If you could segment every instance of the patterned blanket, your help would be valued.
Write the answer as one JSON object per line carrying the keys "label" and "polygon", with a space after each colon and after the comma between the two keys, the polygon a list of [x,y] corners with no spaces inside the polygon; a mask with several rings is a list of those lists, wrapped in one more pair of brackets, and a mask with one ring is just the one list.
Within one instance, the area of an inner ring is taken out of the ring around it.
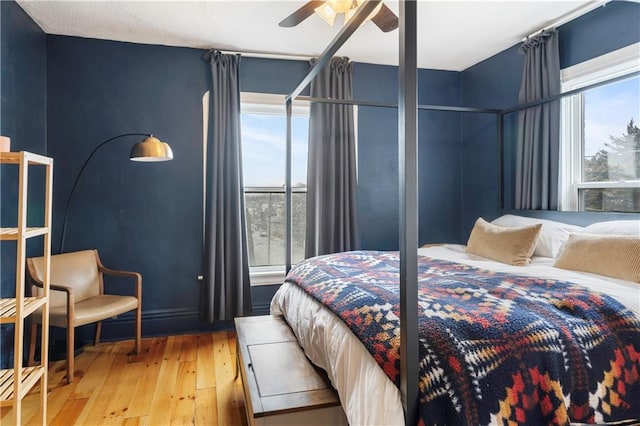
{"label": "patterned blanket", "polygon": [[[433,425],[527,424],[532,425],[607,422],[640,417],[640,322],[632,312],[610,297],[586,289],[578,284],[510,275],[482,270],[461,264],[419,256],[418,302],[420,345],[420,424]],[[399,260],[397,252],[358,251],[316,257],[300,263],[291,270],[286,280],[296,284],[339,316],[362,342],[391,380],[399,387]]]}

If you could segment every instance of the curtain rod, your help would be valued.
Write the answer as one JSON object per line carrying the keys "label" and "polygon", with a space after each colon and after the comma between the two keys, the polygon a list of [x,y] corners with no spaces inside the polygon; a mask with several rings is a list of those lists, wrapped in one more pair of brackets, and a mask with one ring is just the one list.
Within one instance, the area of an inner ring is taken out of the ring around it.
{"label": "curtain rod", "polygon": [[568,22],[592,11],[599,7],[604,6],[611,0],[595,0],[586,5],[576,9],[562,16],[551,23],[523,38],[522,42],[545,31],[564,24]]}
{"label": "curtain rod", "polygon": [[238,54],[245,57],[249,57],[270,59],[291,60],[307,61],[313,58],[313,56],[298,54],[292,54],[276,52],[256,51],[229,50],[223,49],[211,48],[217,50],[225,54]]}

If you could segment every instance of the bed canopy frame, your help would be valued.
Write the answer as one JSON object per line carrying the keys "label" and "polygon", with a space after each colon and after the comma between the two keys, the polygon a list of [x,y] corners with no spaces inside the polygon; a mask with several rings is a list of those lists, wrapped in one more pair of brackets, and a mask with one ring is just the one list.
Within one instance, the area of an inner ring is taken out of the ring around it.
{"label": "bed canopy frame", "polygon": [[318,98],[300,95],[320,71],[371,13],[382,0],[365,0],[351,20],[343,26],[306,75],[285,99],[286,119],[285,217],[285,273],[291,269],[292,205],[291,165],[292,155],[292,104],[296,99],[311,102],[398,109],[398,121],[400,217],[399,237],[400,277],[400,315],[401,333],[400,340],[401,382],[400,391],[405,414],[405,424],[413,426],[418,423],[418,364],[419,360],[417,306],[418,287],[417,268],[418,228],[418,178],[417,111],[424,110],[494,114],[497,122],[496,133],[498,154],[498,210],[503,210],[503,178],[502,161],[504,116],[508,114],[561,99],[606,84],[640,75],[640,71],[635,72],[528,103],[501,110],[497,109],[435,105],[419,105],[417,101],[417,5],[415,0],[400,0],[399,5],[399,73],[398,104],[392,104],[364,101]]}

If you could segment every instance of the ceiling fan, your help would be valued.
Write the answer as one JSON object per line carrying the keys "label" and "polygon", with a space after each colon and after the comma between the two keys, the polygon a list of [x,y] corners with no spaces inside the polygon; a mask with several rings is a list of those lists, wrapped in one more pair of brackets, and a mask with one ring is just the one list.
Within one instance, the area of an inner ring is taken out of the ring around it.
{"label": "ceiling fan", "polygon": [[[345,13],[345,23],[355,14],[358,7],[362,4],[364,0],[320,0],[318,1],[309,1],[279,23],[280,27],[294,27],[309,17],[315,12],[330,25],[333,25],[337,15],[341,13]],[[380,3],[368,18],[384,32],[394,31],[398,27],[398,17],[384,4]]]}

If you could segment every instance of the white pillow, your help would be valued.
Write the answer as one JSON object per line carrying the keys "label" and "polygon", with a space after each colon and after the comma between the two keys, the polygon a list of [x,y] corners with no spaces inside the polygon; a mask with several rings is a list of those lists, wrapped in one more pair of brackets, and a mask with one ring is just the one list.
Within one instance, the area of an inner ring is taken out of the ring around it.
{"label": "white pillow", "polygon": [[640,220],[618,220],[614,221],[607,221],[594,223],[584,228],[581,232],[590,234],[613,235],[619,235],[640,236]]}
{"label": "white pillow", "polygon": [[500,217],[491,222],[496,225],[510,227],[522,227],[540,223],[542,226],[537,244],[534,252],[534,256],[557,257],[559,250],[568,238],[571,233],[580,232],[584,229],[583,227],[550,220],[526,217],[508,214]]}

